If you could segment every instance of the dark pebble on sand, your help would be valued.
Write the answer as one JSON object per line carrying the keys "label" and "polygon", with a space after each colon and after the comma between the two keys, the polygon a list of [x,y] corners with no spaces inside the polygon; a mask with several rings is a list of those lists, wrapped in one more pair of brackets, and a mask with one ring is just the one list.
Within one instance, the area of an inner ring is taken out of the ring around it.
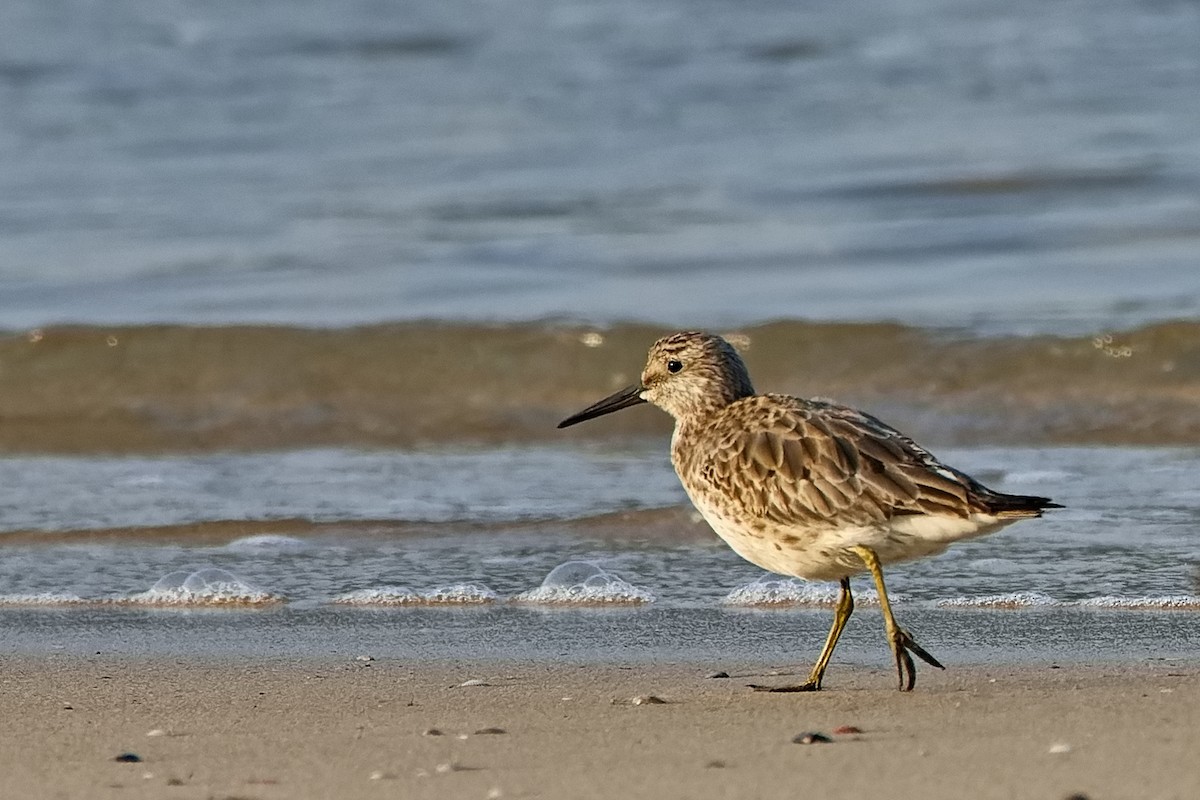
{"label": "dark pebble on sand", "polygon": [[487,727],[475,731],[475,735],[500,735],[508,733],[504,729],[497,727]]}
{"label": "dark pebble on sand", "polygon": [[832,739],[828,736],[818,732],[807,732],[795,735],[792,740],[793,743],[802,744],[831,743]]}
{"label": "dark pebble on sand", "polygon": [[706,677],[709,679],[727,679],[731,677],[728,672],[722,671],[718,671],[708,674]]}
{"label": "dark pebble on sand", "polygon": [[143,759],[135,753],[129,752],[118,754],[113,760],[122,763],[138,763],[143,761]]}
{"label": "dark pebble on sand", "polygon": [[863,733],[862,729],[852,725],[844,725],[836,728],[831,732],[835,735],[846,735],[859,734]]}

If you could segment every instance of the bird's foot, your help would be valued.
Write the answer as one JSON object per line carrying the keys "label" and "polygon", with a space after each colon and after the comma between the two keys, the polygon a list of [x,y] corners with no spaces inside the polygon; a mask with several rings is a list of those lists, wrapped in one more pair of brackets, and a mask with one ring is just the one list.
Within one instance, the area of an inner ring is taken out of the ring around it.
{"label": "bird's foot", "polygon": [[915,684],[916,675],[914,662],[909,654],[914,654],[924,662],[940,669],[946,669],[938,660],[917,644],[910,633],[897,626],[890,635],[891,644],[897,667],[900,691],[911,691]]}
{"label": "bird's foot", "polygon": [[748,687],[757,692],[787,693],[804,692],[815,692],[820,690],[820,682],[810,680],[802,684],[782,686],[772,686],[753,684],[749,684]]}

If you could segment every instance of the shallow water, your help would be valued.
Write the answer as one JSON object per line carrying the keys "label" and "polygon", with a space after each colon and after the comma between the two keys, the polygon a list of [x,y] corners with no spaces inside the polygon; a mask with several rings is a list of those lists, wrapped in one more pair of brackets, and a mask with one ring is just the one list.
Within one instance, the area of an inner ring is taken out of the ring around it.
{"label": "shallow water", "polygon": [[[71,606],[78,602],[155,602],[141,595],[166,573],[220,567],[275,600],[300,607],[327,606],[348,593],[404,587],[418,593],[469,582],[489,588],[501,604],[538,585],[555,566],[573,560],[594,562],[655,597],[656,608],[720,608],[732,591],[763,577],[696,521],[662,451],[530,447],[450,453],[366,453],[326,450],[282,454],[155,458],[7,458],[0,465],[11,506],[0,510],[8,538],[0,565],[4,602]],[[1121,606],[1199,606],[1200,496],[1194,481],[1200,458],[1196,449],[1075,448],[946,450],[941,456],[1004,491],[1045,493],[1067,506],[983,539],[958,545],[940,557],[889,569],[890,588],[911,605],[996,607],[1099,603]],[[830,591],[784,587],[801,603],[828,603]],[[770,605],[770,593],[759,587],[750,604]]]}

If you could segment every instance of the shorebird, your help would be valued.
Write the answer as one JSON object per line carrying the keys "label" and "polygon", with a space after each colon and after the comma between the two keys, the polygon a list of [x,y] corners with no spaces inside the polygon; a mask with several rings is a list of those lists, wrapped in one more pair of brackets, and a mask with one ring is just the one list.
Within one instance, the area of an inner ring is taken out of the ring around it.
{"label": "shorebird", "polygon": [[940,461],[908,437],[865,412],[824,400],[756,393],[742,359],[726,339],[694,330],[667,336],[653,343],[639,381],[560,422],[559,429],[648,401],[675,417],[670,459],[690,499],[715,532],[741,557],[770,572],[812,580],[838,581],[840,587],[832,626],[806,683],[789,686],[751,686],[760,691],[790,692],[819,690],[834,649],[854,607],[849,577],[867,570],[873,578],[901,691],[912,690],[917,676],[911,654],[940,669],[945,668],[896,623],[885,586],[882,565],[935,555],[957,541],[988,534],[1017,520],[1041,516],[1043,509],[1060,507],[1047,498],[999,493]]}

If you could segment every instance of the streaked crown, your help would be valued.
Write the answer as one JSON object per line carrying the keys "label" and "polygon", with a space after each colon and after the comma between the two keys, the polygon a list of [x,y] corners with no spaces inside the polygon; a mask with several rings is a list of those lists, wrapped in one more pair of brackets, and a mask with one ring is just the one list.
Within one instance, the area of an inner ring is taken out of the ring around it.
{"label": "streaked crown", "polygon": [[703,332],[692,331],[677,333],[660,339],[650,348],[647,363],[642,373],[643,398],[668,412],[677,419],[709,415],[743,397],[753,395],[754,391],[746,367],[735,349],[720,336]]}

